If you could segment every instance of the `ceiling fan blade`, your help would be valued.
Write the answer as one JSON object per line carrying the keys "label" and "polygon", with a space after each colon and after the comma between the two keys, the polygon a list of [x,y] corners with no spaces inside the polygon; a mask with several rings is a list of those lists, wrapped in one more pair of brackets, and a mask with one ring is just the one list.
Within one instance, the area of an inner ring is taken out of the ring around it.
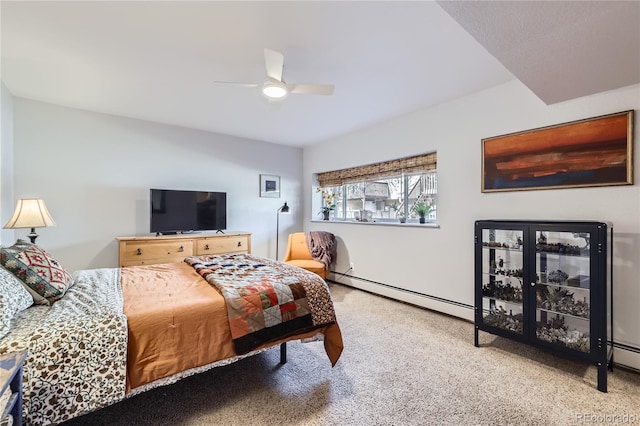
{"label": "ceiling fan blade", "polygon": [[219,81],[213,81],[214,84],[218,84],[231,85],[245,87],[257,87],[261,85],[257,83],[245,83],[239,82]]}
{"label": "ceiling fan blade", "polygon": [[322,84],[288,84],[287,87],[290,93],[301,94],[326,95],[325,96],[333,95],[334,90],[334,85]]}
{"label": "ceiling fan blade", "polygon": [[283,68],[284,64],[284,56],[282,53],[265,48],[264,51],[267,74],[269,77],[279,81],[282,81]]}

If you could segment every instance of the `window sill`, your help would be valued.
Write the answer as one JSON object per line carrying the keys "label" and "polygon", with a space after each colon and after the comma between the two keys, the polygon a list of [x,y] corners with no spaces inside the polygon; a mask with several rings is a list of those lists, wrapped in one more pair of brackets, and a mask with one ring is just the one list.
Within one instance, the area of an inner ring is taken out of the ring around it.
{"label": "window sill", "polygon": [[419,228],[440,228],[438,224],[431,222],[422,224],[413,222],[409,223],[391,222],[366,222],[354,221],[332,220],[327,221],[323,220],[313,219],[310,221],[313,223],[323,223],[342,224],[378,226],[404,227]]}

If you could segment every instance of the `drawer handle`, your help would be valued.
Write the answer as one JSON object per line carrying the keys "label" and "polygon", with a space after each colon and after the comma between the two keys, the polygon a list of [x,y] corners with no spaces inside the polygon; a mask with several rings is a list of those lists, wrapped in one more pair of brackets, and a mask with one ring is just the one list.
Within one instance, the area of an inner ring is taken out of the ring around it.
{"label": "drawer handle", "polygon": [[139,256],[142,255],[142,249],[140,248],[138,248],[136,254],[137,255]]}
{"label": "drawer handle", "polygon": [[208,244],[206,244],[204,248],[204,250],[210,250],[210,248]]}
{"label": "drawer handle", "polygon": [[183,252],[184,251],[184,247],[182,246],[180,246],[178,250],[178,252]]}
{"label": "drawer handle", "polygon": [[241,247],[242,246],[242,242],[240,241],[238,241],[237,247]]}

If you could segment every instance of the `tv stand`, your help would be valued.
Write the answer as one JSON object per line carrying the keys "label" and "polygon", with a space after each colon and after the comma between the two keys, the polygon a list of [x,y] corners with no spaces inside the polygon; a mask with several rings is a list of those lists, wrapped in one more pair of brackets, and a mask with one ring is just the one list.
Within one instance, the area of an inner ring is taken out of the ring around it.
{"label": "tv stand", "polygon": [[117,237],[119,244],[119,267],[146,265],[175,262],[181,262],[188,256],[215,255],[237,253],[251,253],[251,233],[245,232],[230,232],[221,234],[217,233],[184,234],[135,236],[125,236]]}

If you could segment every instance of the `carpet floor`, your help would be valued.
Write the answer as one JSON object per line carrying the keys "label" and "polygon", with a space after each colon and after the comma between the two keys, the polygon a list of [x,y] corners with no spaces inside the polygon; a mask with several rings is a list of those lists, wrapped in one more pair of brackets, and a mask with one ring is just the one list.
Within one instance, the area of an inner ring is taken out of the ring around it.
{"label": "carpet floor", "polygon": [[640,374],[617,368],[609,374],[608,393],[596,391],[596,368],[482,332],[479,349],[473,346],[473,325],[468,322],[374,295],[339,284],[330,285],[346,349],[336,366],[332,369],[320,342],[288,344],[288,363],[279,366],[279,351],[277,347],[257,355],[130,398],[112,406],[66,422],[64,426],[93,425],[486,425],[640,424]]}

